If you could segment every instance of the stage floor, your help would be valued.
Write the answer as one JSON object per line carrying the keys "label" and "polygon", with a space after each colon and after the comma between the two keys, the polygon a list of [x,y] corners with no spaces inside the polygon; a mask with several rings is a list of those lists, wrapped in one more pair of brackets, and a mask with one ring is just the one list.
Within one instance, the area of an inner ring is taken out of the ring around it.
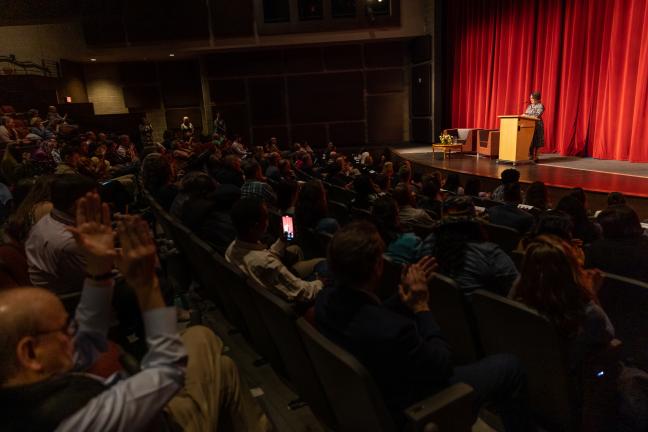
{"label": "stage floor", "polygon": [[[567,189],[575,187],[581,187],[587,191],[597,193],[607,193],[617,191],[629,196],[648,198],[648,163],[633,163],[622,161],[601,160],[589,158],[566,157],[554,154],[542,154],[540,158],[540,164],[522,163],[515,166],[520,172],[520,182],[525,183],[530,183],[534,181],[543,181],[547,186]],[[495,160],[485,157],[477,157],[473,155],[456,154],[444,160],[434,160],[430,145],[413,145],[404,147],[394,147],[390,149],[401,157],[421,165],[441,170],[494,179],[499,179],[501,171],[513,166],[507,163],[498,164]]]}

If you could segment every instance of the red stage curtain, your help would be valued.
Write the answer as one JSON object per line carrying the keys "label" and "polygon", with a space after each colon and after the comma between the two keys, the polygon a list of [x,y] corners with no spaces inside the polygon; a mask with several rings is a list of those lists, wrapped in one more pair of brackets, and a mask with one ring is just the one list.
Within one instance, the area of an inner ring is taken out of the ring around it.
{"label": "red stage curtain", "polygon": [[598,158],[648,162],[648,146],[644,129],[648,124],[648,33],[644,32],[644,23],[648,21],[648,0],[616,0],[602,1],[568,0],[455,0],[449,2],[447,28],[440,36],[447,44],[449,59],[439,59],[448,66],[451,84],[449,105],[452,127],[471,127],[498,128],[497,115],[523,113],[531,91],[540,90],[545,108],[545,152],[556,151],[564,155],[590,155]]}

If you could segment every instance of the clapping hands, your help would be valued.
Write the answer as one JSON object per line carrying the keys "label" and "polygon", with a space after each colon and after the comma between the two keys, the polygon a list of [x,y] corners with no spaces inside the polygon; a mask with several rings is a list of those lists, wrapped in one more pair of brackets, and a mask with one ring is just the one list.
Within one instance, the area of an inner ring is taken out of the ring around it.
{"label": "clapping hands", "polygon": [[437,267],[436,259],[428,256],[416,263],[411,265],[405,269],[399,289],[399,295],[402,302],[411,309],[413,313],[428,311],[429,309],[428,303],[429,297],[428,284],[432,278]]}
{"label": "clapping hands", "polygon": [[101,203],[98,193],[89,193],[78,201],[76,213],[76,226],[67,229],[74,237],[78,245],[83,251],[87,261],[87,273],[91,276],[101,276],[109,273],[115,264],[129,285],[134,289],[143,310],[165,306],[160,293],[158,280],[155,271],[155,266],[157,261],[156,248],[147,223],[137,216],[126,215],[120,217],[117,232],[122,249],[115,249],[115,233],[112,228],[110,213],[107,203]]}

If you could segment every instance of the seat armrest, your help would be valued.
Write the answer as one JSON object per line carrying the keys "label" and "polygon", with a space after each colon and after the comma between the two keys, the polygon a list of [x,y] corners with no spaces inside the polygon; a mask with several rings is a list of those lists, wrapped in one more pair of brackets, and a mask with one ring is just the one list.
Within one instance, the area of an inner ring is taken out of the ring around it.
{"label": "seat armrest", "polygon": [[407,431],[418,431],[423,432],[452,430],[470,432],[475,419],[473,412],[474,394],[473,388],[464,383],[457,383],[409,407],[404,411],[408,424]]}

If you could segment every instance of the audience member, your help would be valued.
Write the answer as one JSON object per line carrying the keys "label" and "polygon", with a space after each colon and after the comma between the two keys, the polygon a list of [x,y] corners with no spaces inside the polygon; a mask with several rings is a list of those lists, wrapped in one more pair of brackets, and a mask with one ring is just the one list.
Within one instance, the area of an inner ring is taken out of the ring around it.
{"label": "audience member", "polygon": [[240,199],[240,190],[237,186],[227,184],[214,186],[206,181],[211,179],[203,174],[195,178],[189,187],[190,191],[189,196],[182,209],[181,221],[198,236],[210,244],[219,254],[224,255],[226,250],[236,237],[236,233],[230,212],[234,203]]}
{"label": "audience member", "polygon": [[263,201],[252,198],[243,198],[233,205],[231,216],[236,232],[236,238],[228,248],[225,254],[227,260],[263,286],[274,291],[288,301],[304,303],[312,302],[323,287],[321,280],[308,281],[304,279],[313,274],[316,265],[320,263],[321,259],[297,262],[292,267],[297,276],[281,261],[286,258],[286,241],[281,235],[269,249],[260,242],[268,227],[268,210],[266,205]]}
{"label": "audience member", "polygon": [[67,144],[62,148],[60,152],[60,156],[62,161],[57,167],[55,173],[56,175],[69,174],[78,174],[79,161],[81,157],[79,149],[80,148],[73,144]]}
{"label": "audience member", "polygon": [[5,229],[5,233],[18,244],[23,245],[32,227],[46,215],[50,213],[53,207],[52,201],[52,185],[57,176],[47,175],[38,178],[27,195],[18,207],[14,213],[10,216]]}
{"label": "audience member", "polygon": [[607,206],[621,205],[625,205],[626,201],[625,197],[622,193],[618,192],[612,192],[608,195],[607,200]]}
{"label": "audience member", "polygon": [[173,182],[173,176],[171,167],[168,161],[163,155],[154,153],[149,155],[143,160],[141,170],[142,183],[144,187],[167,212],[171,207],[174,200],[178,192],[178,188]]}
{"label": "audience member", "polygon": [[482,195],[481,188],[481,183],[480,179],[475,177],[470,177],[466,182],[464,190],[464,194],[470,196],[478,197]]}
{"label": "audience member", "polygon": [[173,201],[169,210],[170,214],[178,218],[180,218],[182,214],[182,209],[186,201],[193,195],[203,196],[213,191],[216,185],[215,180],[205,173],[201,171],[191,171],[186,174],[180,179],[179,184],[178,191]]}
{"label": "audience member", "polygon": [[44,216],[33,226],[25,243],[25,247],[31,283],[35,286],[45,288],[59,295],[78,292],[82,289],[84,277],[85,260],[70,231],[75,225],[75,215],[77,211],[77,201],[88,193],[97,190],[97,184],[91,179],[79,175],[69,174],[57,176],[51,186],[51,199],[53,207],[50,213]]}
{"label": "audience member", "polygon": [[440,195],[440,184],[434,176],[430,175],[424,175],[422,178],[422,182],[421,193],[418,197],[418,207],[426,211],[433,219],[440,219],[442,215],[443,201]]}
{"label": "audience member", "polygon": [[194,127],[191,122],[189,118],[190,117],[184,116],[180,125],[180,129],[182,133],[183,138],[188,137],[190,137],[194,135]]}
{"label": "audience member", "polygon": [[409,267],[404,276],[397,295],[383,303],[377,298],[375,293],[382,277],[384,244],[376,228],[366,222],[354,222],[342,228],[334,237],[329,246],[328,259],[333,276],[337,283],[320,294],[315,305],[316,326],[323,334],[358,358],[370,372],[397,424],[402,427],[404,421],[402,410],[415,402],[433,394],[454,382],[466,382],[475,389],[474,417],[485,402],[495,403],[507,431],[531,431],[525,404],[525,377],[515,357],[503,354],[487,357],[474,364],[456,367],[452,363],[452,354],[428,306],[428,287],[434,268],[434,259],[427,258]]}
{"label": "audience member", "polygon": [[249,160],[246,160],[243,165],[243,171],[245,178],[245,182],[241,188],[241,197],[243,198],[254,197],[262,200],[272,207],[276,206],[277,200],[276,194],[271,186],[266,181],[262,174],[261,167],[257,161],[253,159]]}
{"label": "audience member", "polygon": [[234,155],[226,155],[220,164],[216,159],[215,167],[210,170],[211,175],[221,184],[230,184],[238,187],[242,187],[245,180],[241,166],[241,160]]}
{"label": "audience member", "polygon": [[271,153],[268,157],[268,165],[265,172],[265,176],[273,181],[278,182],[281,180],[281,176],[278,165],[281,158],[280,153]]}
{"label": "audience member", "polygon": [[[107,205],[101,206],[96,194],[80,199],[74,236],[87,264],[79,273],[84,277],[81,302],[72,320],[58,298],[46,290],[35,288],[15,288],[0,293],[0,323],[7,332],[0,340],[0,402],[12,415],[3,420],[8,430],[68,430],[121,429],[144,430],[170,423],[183,430],[215,430],[220,422],[227,421],[237,431],[270,430],[269,422],[239,379],[235,363],[222,355],[223,344],[209,329],[197,326],[178,334],[175,309],[165,307],[155,269],[155,246],[145,223],[135,218],[128,218],[121,223],[119,237],[123,253],[117,258]],[[117,374],[106,380],[82,372],[95,363],[100,352],[105,350],[111,316],[112,272],[114,260],[127,282],[135,291],[146,329],[149,352],[142,360],[141,371],[123,380]]]}
{"label": "audience member", "polygon": [[372,210],[372,216],[381,237],[386,246],[384,255],[392,261],[398,264],[408,264],[417,262],[425,255],[430,255],[431,251],[416,234],[409,232],[403,232],[397,203],[392,197],[384,196],[377,199],[374,203]]}
{"label": "audience member", "polygon": [[298,182],[294,181],[282,181],[275,186],[277,197],[277,209],[283,214],[294,216],[295,214],[295,208],[299,194],[300,186]]}
{"label": "audience member", "polygon": [[596,294],[602,280],[599,271],[584,270],[570,244],[554,236],[544,235],[533,240],[527,248],[519,280],[514,289],[512,297],[535,309],[553,322],[559,333],[567,342],[568,363],[572,374],[581,384],[580,388],[585,396],[584,405],[594,405],[586,398],[592,398],[599,405],[595,409],[586,411],[593,419],[585,416],[583,420],[584,430],[631,430],[645,430],[648,419],[645,412],[646,392],[642,385],[648,378],[645,372],[623,365],[614,354],[619,344],[615,337],[615,330],[606,314],[599,305]]}
{"label": "audience member", "polygon": [[512,260],[498,245],[486,241],[480,224],[475,217],[475,210],[470,197],[451,197],[445,202],[444,217],[440,225],[434,230],[433,247],[433,254],[436,258],[439,265],[439,272],[455,280],[464,293],[471,293],[478,289],[483,289],[506,296],[517,278],[518,273]]}
{"label": "audience member", "polygon": [[447,176],[442,188],[444,190],[448,193],[452,195],[464,195],[464,190],[460,183],[460,178],[458,174],[454,173],[449,173]]}
{"label": "audience member", "polygon": [[523,234],[527,233],[533,225],[534,219],[530,213],[518,208],[518,204],[522,201],[520,183],[508,183],[504,185],[502,195],[504,204],[490,207],[487,211],[490,222],[496,225],[506,226],[514,229]]}
{"label": "audience member", "polygon": [[399,208],[399,215],[401,224],[405,230],[413,230],[417,228],[432,228],[435,223],[434,219],[423,209],[415,208],[415,198],[413,193],[407,185],[401,183],[394,189],[392,195]]}
{"label": "audience member", "polygon": [[586,262],[586,267],[599,269],[606,272],[637,279],[648,283],[648,238],[644,235],[637,213],[631,208],[625,205],[613,205],[602,211],[597,218],[603,233],[603,238],[596,240],[589,245],[585,252]]}
{"label": "audience member", "polygon": [[586,245],[591,243],[601,237],[601,228],[598,223],[593,222],[589,220],[584,202],[576,196],[570,194],[560,199],[556,207],[556,209],[569,215],[572,219],[574,230],[572,234],[574,238],[579,239]]}
{"label": "audience member", "polygon": [[493,192],[491,196],[491,200],[503,202],[504,200],[504,189],[505,185],[510,184],[518,183],[520,176],[520,172],[513,168],[508,168],[503,171],[500,175],[501,183]]}
{"label": "audience member", "polygon": [[366,210],[370,210],[374,201],[378,198],[376,185],[374,184],[369,175],[359,175],[354,178],[353,183],[353,189],[355,192],[355,198],[352,204],[353,207]]}
{"label": "audience member", "polygon": [[42,119],[39,117],[33,117],[30,122],[30,130],[29,128],[30,134],[36,135],[39,139],[44,140],[49,140],[53,138],[54,134],[49,130],[42,125]]}
{"label": "audience member", "polygon": [[2,116],[0,119],[0,143],[6,144],[8,143],[17,142],[19,139],[18,133],[14,128],[14,122],[12,118],[8,116]]}
{"label": "audience member", "polygon": [[231,147],[233,154],[242,158],[246,156],[248,152],[245,146],[242,142],[242,139],[240,135],[236,135],[231,145]]}
{"label": "audience member", "polygon": [[333,234],[339,227],[338,221],[328,215],[328,205],[326,192],[321,181],[317,180],[312,180],[302,185],[295,207],[295,227],[297,232],[313,229],[317,232],[323,232]]}
{"label": "audience member", "polygon": [[544,183],[540,181],[536,181],[531,184],[527,190],[525,197],[525,204],[532,206],[536,208],[544,211],[549,209],[549,205],[548,192],[546,187]]}

